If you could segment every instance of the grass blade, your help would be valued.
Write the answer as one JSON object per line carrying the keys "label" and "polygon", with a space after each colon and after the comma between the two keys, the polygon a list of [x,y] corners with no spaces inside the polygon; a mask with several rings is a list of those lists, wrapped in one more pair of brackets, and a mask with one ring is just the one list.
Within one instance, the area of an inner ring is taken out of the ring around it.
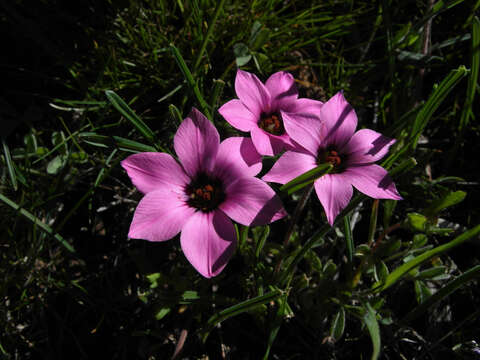
{"label": "grass blade", "polygon": [[5,159],[7,166],[12,185],[15,191],[18,189],[18,185],[14,167],[9,148],[4,138],[2,138],[2,142]]}
{"label": "grass blade", "polygon": [[286,294],[280,298],[278,302],[278,309],[275,315],[275,317],[271,325],[271,329],[268,338],[266,351],[264,355],[263,360],[267,360],[272,346],[274,342],[279,330],[285,316],[287,308],[287,296]]}
{"label": "grass blade", "polygon": [[427,125],[433,114],[445,98],[468,72],[468,71],[463,65],[456,69],[451,71],[447,76],[433,91],[433,92],[416,117],[412,126],[410,139],[413,149],[415,149],[421,134]]}
{"label": "grass blade", "polygon": [[373,352],[371,358],[373,360],[377,360],[380,354],[381,344],[381,340],[379,326],[376,318],[376,314],[374,310],[369,303],[366,303],[365,308],[366,311],[362,319],[368,330],[372,341],[373,348]]}
{"label": "grass blade", "polygon": [[344,220],[345,234],[346,244],[347,254],[347,258],[350,263],[353,261],[353,256],[354,246],[351,228],[350,220],[350,216],[346,215],[343,220]]}
{"label": "grass blade", "polygon": [[468,81],[466,97],[465,103],[463,108],[460,122],[459,126],[459,130],[462,131],[468,124],[470,119],[473,115],[472,107],[478,80],[479,76],[480,58],[480,22],[478,17],[474,17],[472,24],[472,59],[471,70]]}
{"label": "grass blade", "polygon": [[97,134],[93,132],[85,132],[78,134],[81,140],[93,146],[101,147],[105,148],[112,147],[117,147],[121,150],[125,151],[144,152],[155,152],[158,150],[154,147],[118,136],[109,136]]}
{"label": "grass blade", "polygon": [[480,276],[480,265],[477,265],[456,278],[448,283],[435,293],[429,297],[422,303],[416,307],[411,311],[402,319],[402,323],[407,323],[412,320],[418,317],[428,309],[438,302],[450,295],[462,286],[468,282]]}
{"label": "grass blade", "polygon": [[331,326],[330,332],[330,336],[334,338],[337,341],[341,338],[344,332],[345,326],[345,311],[343,307],[340,307],[339,311],[336,314]]}
{"label": "grass blade", "polygon": [[379,204],[379,199],[374,199],[372,205],[370,220],[369,227],[367,244],[368,243],[371,247],[374,241],[374,237],[377,225],[378,212]]}
{"label": "grass blade", "polygon": [[169,110],[170,114],[177,124],[180,125],[183,120],[182,115],[180,111],[174,104],[170,104],[169,106]]}
{"label": "grass blade", "polygon": [[253,309],[257,307],[275,300],[282,296],[283,292],[278,289],[276,289],[264,295],[253,298],[239,303],[221,311],[215,314],[207,321],[207,325],[202,338],[205,340],[208,335],[208,332],[215,326],[225,320],[231,317],[235,316]]}
{"label": "grass blade", "polygon": [[157,144],[156,138],[154,133],[140,118],[115,92],[110,90],[106,90],[105,94],[107,98],[110,102],[126,119],[130,121],[135,128],[153,144]]}
{"label": "grass blade", "polygon": [[189,86],[193,92],[198,102],[202,112],[208,119],[212,120],[212,118],[208,105],[201,94],[197,84],[193,77],[192,73],[191,73],[178,49],[172,44],[170,44],[170,48],[173,55]]}
{"label": "grass blade", "polygon": [[451,241],[445,244],[439,246],[433,249],[427,251],[402,265],[397,268],[387,276],[384,283],[378,284],[373,288],[374,292],[380,292],[390,287],[399,280],[407,273],[414,268],[420,265],[435,256],[438,256],[454,247],[459,245],[480,233],[480,225],[477,226],[465,232]]}
{"label": "grass blade", "polygon": [[280,186],[280,191],[287,192],[289,195],[303,188],[312,183],[317,179],[322,176],[329,173],[333,169],[333,165],[329,163],[325,163],[320,165],[313,169],[297,177],[281,187]]}
{"label": "grass blade", "polygon": [[2,194],[0,194],[0,199],[5,203],[17,211],[31,221],[36,225],[37,225],[43,230],[53,237],[70,252],[73,253],[75,252],[74,248],[59,234],[54,232],[54,230],[31,213],[6,197]]}
{"label": "grass blade", "polygon": [[194,67],[194,73],[198,72],[197,71],[208,43],[210,39],[212,36],[215,23],[216,23],[220,13],[223,8],[225,1],[226,0],[221,0],[217,5],[213,18],[208,27],[208,29],[195,62]]}
{"label": "grass blade", "polygon": [[219,79],[214,79],[214,87],[212,92],[211,101],[211,107],[212,109],[216,109],[218,104],[218,102],[225,86],[225,82],[223,80]]}

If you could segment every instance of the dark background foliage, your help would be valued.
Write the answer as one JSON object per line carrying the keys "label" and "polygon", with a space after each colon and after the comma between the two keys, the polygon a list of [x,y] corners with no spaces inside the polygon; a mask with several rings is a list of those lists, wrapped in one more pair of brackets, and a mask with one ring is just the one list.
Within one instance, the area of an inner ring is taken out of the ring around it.
{"label": "dark background foliage", "polygon": [[[0,2],[0,31],[2,35],[0,105],[1,136],[3,143],[0,176],[0,230],[1,262],[0,353],[7,359],[62,359],[66,358],[165,359],[181,349],[180,358],[209,358],[256,359],[264,355],[280,303],[272,301],[226,321],[212,330],[205,343],[201,341],[201,331],[214,312],[263,293],[274,283],[274,264],[289,251],[297,251],[314,232],[326,223],[322,208],[314,195],[308,200],[288,248],[281,247],[287,222],[274,223],[258,261],[254,255],[262,229],[251,229],[223,273],[215,279],[203,279],[189,265],[180,250],[178,238],[162,244],[130,239],[126,236],[136,202],[141,198],[118,163],[132,152],[116,136],[146,144],[141,134],[107,102],[104,91],[113,90],[124,99],[158,136],[158,146],[172,150],[171,140],[179,123],[169,104],[175,105],[184,118],[192,106],[199,106],[172,54],[170,44],[174,44],[182,54],[211,110],[222,138],[236,133],[216,111],[219,105],[235,96],[233,83],[237,64],[265,79],[273,72],[284,70],[294,73],[301,96],[325,101],[341,88],[359,116],[359,127],[371,128],[399,139],[398,152],[407,139],[416,115],[437,85],[453,70],[462,65],[471,70],[479,48],[472,48],[472,30],[479,1],[300,1],[225,1],[216,22],[212,22],[218,2],[208,0],[102,1],[9,0]],[[384,244],[401,244],[395,253],[371,258],[384,261],[390,272],[423,246],[435,247],[478,225],[480,196],[478,184],[479,165],[478,82],[470,80],[468,73],[439,105],[416,146],[394,163],[413,155],[418,165],[394,180],[405,200],[397,203],[380,202],[375,240],[386,234]],[[353,312],[377,277],[377,265],[366,266],[356,289],[345,291],[349,276],[343,224],[334,229],[301,261],[291,283],[287,310],[269,356],[276,359],[335,359],[368,358],[372,350],[368,332]],[[372,300],[380,323],[383,359],[478,359],[479,305],[478,280],[470,281],[410,322],[400,321],[413,309],[449,281],[480,264],[478,234],[472,240],[422,265],[421,270],[442,266],[444,277],[417,279],[413,273]],[[357,256],[353,264],[357,269],[362,265],[361,246],[368,243],[373,201],[365,198],[351,213]],[[467,192],[464,201],[429,215],[428,205],[456,191]],[[330,328],[340,306],[347,309],[344,332],[336,339]],[[420,229],[409,221],[412,212],[428,217],[428,226]],[[292,213],[300,197],[282,195],[287,210]],[[467,103],[468,81],[474,83],[475,102]],[[62,242],[72,245],[76,252],[69,252]],[[470,113],[462,124],[464,108]],[[274,162],[267,158],[266,169]],[[37,224],[47,224],[49,232]]]}

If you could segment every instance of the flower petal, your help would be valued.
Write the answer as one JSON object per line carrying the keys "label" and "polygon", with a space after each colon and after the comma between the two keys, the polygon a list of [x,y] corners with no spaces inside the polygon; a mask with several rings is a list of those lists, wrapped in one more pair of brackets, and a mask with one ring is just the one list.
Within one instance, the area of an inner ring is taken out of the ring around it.
{"label": "flower petal", "polygon": [[314,115],[319,116],[323,104],[321,101],[305,98],[296,99],[288,108],[281,109],[288,112],[303,113],[313,114]]}
{"label": "flower petal", "polygon": [[250,132],[251,128],[256,127],[259,117],[254,115],[240,100],[236,99],[229,101],[223,105],[218,109],[219,113],[223,116],[228,123],[237,129],[246,132]]}
{"label": "flower petal", "polygon": [[164,153],[145,152],[131,155],[121,162],[122,166],[126,171],[136,188],[144,194],[157,189],[161,187],[168,186],[173,188],[178,187],[182,187],[188,183],[189,179],[179,164],[171,155]]}
{"label": "flower petal", "polygon": [[259,154],[269,156],[273,156],[279,153],[284,149],[286,145],[285,141],[282,137],[269,134],[260,128],[256,127],[251,130],[251,137],[254,145],[256,149]]}
{"label": "flower petal", "polygon": [[221,142],[217,156],[215,166],[213,173],[227,182],[231,182],[237,179],[241,176],[255,176],[262,170],[262,157],[256,150],[251,139],[243,137],[230,137]]}
{"label": "flower petal", "polygon": [[325,211],[328,223],[332,226],[338,214],[348,205],[353,193],[353,189],[349,182],[345,181],[342,174],[327,174],[317,179],[314,183],[316,193]]}
{"label": "flower petal", "polygon": [[242,102],[254,115],[256,119],[259,119],[262,112],[268,114],[271,110],[271,97],[267,89],[255,74],[254,74],[240,70],[238,70],[236,75],[235,84],[235,90],[237,95]]}
{"label": "flower petal", "polygon": [[368,129],[363,129],[356,132],[352,137],[345,147],[344,152],[347,157],[349,164],[363,164],[376,162],[384,157],[387,153],[391,145],[393,145],[396,140],[387,137],[375,131]]}
{"label": "flower petal", "polygon": [[337,151],[341,151],[343,147],[350,139],[353,135],[357,126],[357,117],[355,112],[351,105],[346,100],[343,95],[343,92],[339,92],[331,98],[321,107],[320,114],[320,118],[325,125],[326,130],[324,142],[326,146],[331,145],[336,145]]}
{"label": "flower petal", "polygon": [[260,179],[252,177],[242,177],[225,188],[226,196],[226,200],[218,207],[223,211],[231,218],[237,222],[247,226],[251,226],[264,225],[273,222],[283,217],[287,214],[283,208],[281,200],[269,186]]}
{"label": "flower petal", "polygon": [[263,176],[262,180],[270,182],[274,182],[282,184],[285,184],[304,173],[316,167],[316,159],[312,155],[293,151],[287,151],[278,159],[268,173]]}
{"label": "flower petal", "polygon": [[269,92],[271,96],[271,111],[277,111],[287,107],[298,98],[298,93],[293,76],[287,72],[282,71],[272,74],[266,81],[265,85]]}
{"label": "flower petal", "polygon": [[354,166],[350,167],[342,174],[345,178],[350,183],[361,192],[375,199],[387,199],[402,200],[402,198],[398,192],[393,181],[385,169],[378,165],[374,164],[362,166]]}
{"label": "flower petal", "polygon": [[234,252],[236,247],[236,232],[233,224],[229,218],[220,210],[216,210],[208,213],[196,212],[183,227],[180,240],[182,249],[187,259],[198,272],[206,278],[210,278],[219,274],[223,269]]}
{"label": "flower petal", "polygon": [[316,157],[322,140],[323,127],[319,117],[312,114],[300,113],[289,113],[281,111],[281,113],[285,129],[290,138],[308,150],[312,155]]}
{"label": "flower petal", "polygon": [[151,241],[163,241],[168,240],[178,234],[190,216],[194,214],[195,210],[187,205],[183,198],[184,194],[168,189],[161,189],[149,192],[142,198],[137,207],[129,230],[128,238],[143,239]]}
{"label": "flower petal", "polygon": [[194,107],[189,115],[180,125],[174,137],[174,148],[187,174],[191,177],[195,176],[200,171],[208,171],[212,169],[215,161],[219,145],[219,135],[216,129],[210,121],[199,111]]}

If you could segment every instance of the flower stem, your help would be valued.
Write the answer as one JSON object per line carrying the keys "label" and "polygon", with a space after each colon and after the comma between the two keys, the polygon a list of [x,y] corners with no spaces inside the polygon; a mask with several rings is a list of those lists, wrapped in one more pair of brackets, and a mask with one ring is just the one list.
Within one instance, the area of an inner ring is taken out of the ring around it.
{"label": "flower stem", "polygon": [[294,211],[291,222],[290,221],[289,227],[284,238],[283,246],[286,247],[288,244],[292,234],[295,226],[298,221],[299,217],[305,206],[307,202],[307,201],[311,194],[314,186],[315,185],[311,184],[306,189],[303,194]]}
{"label": "flower stem", "polygon": [[[294,230],[296,223],[297,223],[301,213],[305,206],[312,192],[314,186],[313,183],[307,187],[304,192],[295,209],[287,231],[284,238],[283,245],[284,251],[287,247]],[[274,276],[278,273],[281,267],[284,258],[280,258],[276,265],[274,272]]]}

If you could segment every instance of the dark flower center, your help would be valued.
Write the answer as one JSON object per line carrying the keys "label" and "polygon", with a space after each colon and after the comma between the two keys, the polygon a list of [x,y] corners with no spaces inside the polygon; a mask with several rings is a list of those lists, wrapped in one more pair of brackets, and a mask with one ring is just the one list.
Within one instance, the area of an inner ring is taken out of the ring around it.
{"label": "dark flower center", "polygon": [[329,163],[333,165],[332,173],[337,173],[344,170],[345,162],[345,156],[340,154],[336,149],[330,147],[326,149],[320,149],[318,154],[317,161],[318,165],[322,164]]}
{"label": "dark flower center", "polygon": [[185,190],[188,197],[187,204],[192,207],[200,210],[203,212],[209,212],[217,208],[225,199],[225,193],[223,189],[222,181],[216,178],[210,176],[204,173],[200,173],[191,183],[186,186]]}
{"label": "dark flower center", "polygon": [[258,123],[259,127],[265,131],[271,134],[279,136],[279,135],[283,135],[285,132],[282,119],[280,114],[276,113],[266,114],[262,113],[261,116],[260,120]]}

